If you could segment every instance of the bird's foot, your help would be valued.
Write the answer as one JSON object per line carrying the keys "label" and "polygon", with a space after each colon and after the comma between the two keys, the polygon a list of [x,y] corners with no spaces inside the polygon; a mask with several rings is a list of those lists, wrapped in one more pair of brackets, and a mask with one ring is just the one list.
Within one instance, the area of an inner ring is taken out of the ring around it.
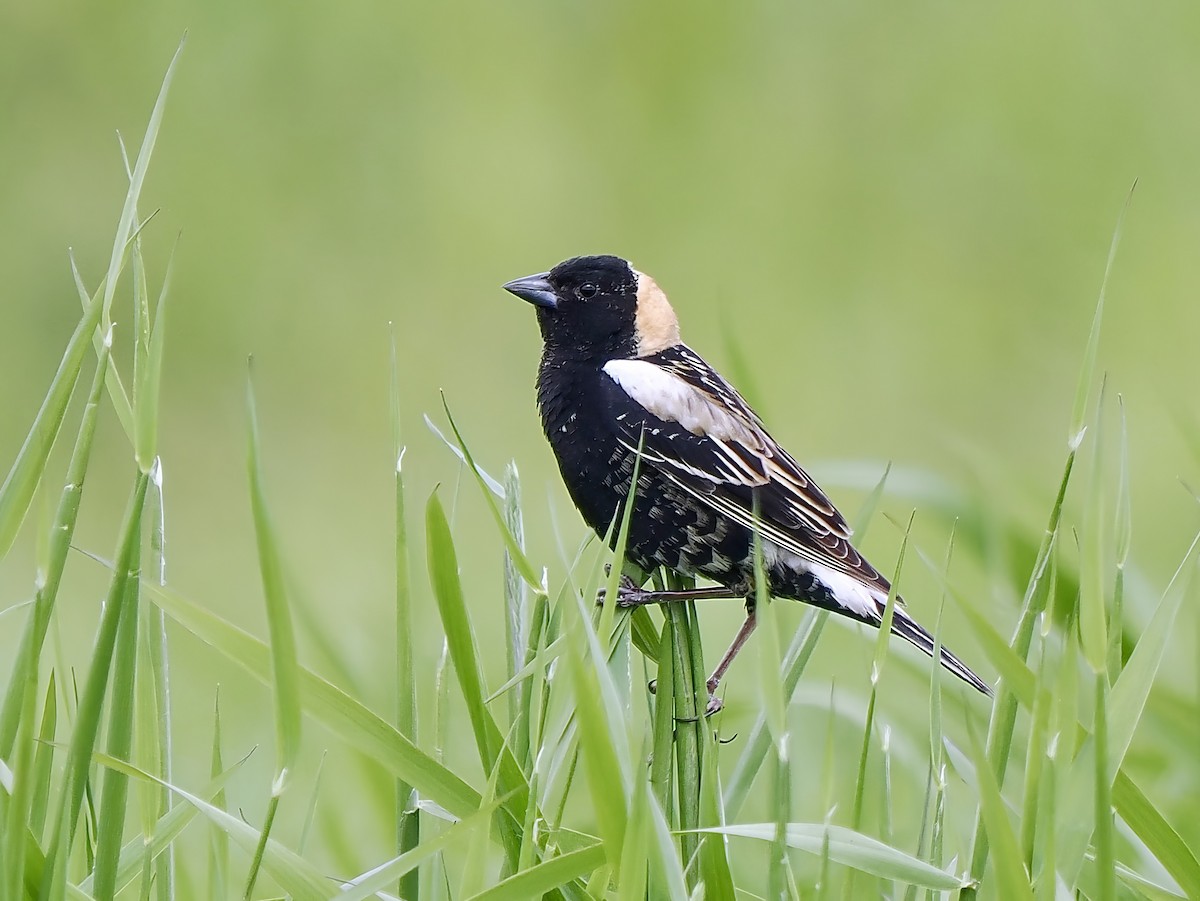
{"label": "bird's foot", "polygon": [[[616,603],[619,608],[628,608],[642,606],[652,602],[650,598],[652,593],[643,589],[627,575],[622,574],[618,587]],[[606,589],[602,588],[597,592],[596,606],[603,606],[606,596]]]}
{"label": "bird's foot", "polygon": [[[716,686],[709,687],[709,694],[704,713],[705,718],[712,716],[721,710],[724,705],[723,700],[712,693]],[[677,722],[695,722],[700,718],[696,717],[676,717]],[[647,687],[651,694],[656,694],[657,680],[651,680]]]}

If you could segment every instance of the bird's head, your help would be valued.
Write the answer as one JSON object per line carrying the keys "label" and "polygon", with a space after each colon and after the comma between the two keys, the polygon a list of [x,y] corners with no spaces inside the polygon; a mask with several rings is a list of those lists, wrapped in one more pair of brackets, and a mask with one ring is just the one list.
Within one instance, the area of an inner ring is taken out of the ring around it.
{"label": "bird's head", "polygon": [[678,321],[665,295],[652,278],[634,269],[629,262],[615,255],[576,257],[562,262],[549,271],[513,280],[502,286],[509,292],[535,305],[543,339],[548,349],[574,357],[600,361],[648,356],[680,343]]}

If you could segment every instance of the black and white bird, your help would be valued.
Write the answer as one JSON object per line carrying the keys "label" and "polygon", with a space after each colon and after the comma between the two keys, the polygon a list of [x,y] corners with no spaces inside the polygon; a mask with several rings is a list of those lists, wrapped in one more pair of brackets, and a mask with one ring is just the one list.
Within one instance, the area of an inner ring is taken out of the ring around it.
{"label": "black and white bird", "polygon": [[[537,399],[543,426],[571,498],[590,527],[605,537],[628,496],[639,447],[641,460],[626,548],[627,559],[647,574],[660,566],[684,575],[707,578],[719,586],[684,592],[654,592],[626,584],[617,600],[622,606],[714,597],[744,597],[748,617],[709,680],[709,713],[720,706],[712,693],[755,626],[754,529],[758,530],[770,596],[807,602],[879,628],[884,614],[890,583],[852,546],[849,524],[813,480],[775,440],[736,390],[681,339],[677,316],[656,282],[620,257],[604,255],[570,258],[548,271],[507,282],[503,288],[534,305],[544,345],[537,381]],[[896,602],[891,630],[932,657],[935,640]],[[991,688],[944,647],[940,661],[947,670],[987,695]]]}

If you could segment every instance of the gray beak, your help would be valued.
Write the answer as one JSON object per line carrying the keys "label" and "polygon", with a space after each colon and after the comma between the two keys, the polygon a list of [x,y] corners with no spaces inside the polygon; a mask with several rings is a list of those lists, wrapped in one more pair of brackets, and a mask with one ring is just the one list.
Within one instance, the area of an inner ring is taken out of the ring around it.
{"label": "gray beak", "polygon": [[552,309],[557,308],[557,297],[547,278],[549,272],[543,272],[513,280],[504,284],[503,288],[518,297],[537,306]]}

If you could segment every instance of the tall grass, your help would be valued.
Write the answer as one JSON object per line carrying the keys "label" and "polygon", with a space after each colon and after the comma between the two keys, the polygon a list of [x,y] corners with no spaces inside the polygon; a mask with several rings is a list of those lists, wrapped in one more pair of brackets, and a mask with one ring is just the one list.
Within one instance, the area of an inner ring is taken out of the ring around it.
{"label": "tall grass", "polygon": [[[1126,423],[1095,383],[1104,291],[1087,341],[1060,482],[1047,487],[1047,527],[1035,534],[981,505],[961,511],[954,556],[985,556],[982,534],[999,531],[1033,561],[992,572],[999,586],[1023,597],[1011,639],[957,591],[948,571],[908,535],[897,566],[928,566],[957,605],[1001,680],[986,727],[982,697],[951,707],[944,678],[930,667],[928,732],[906,735],[875,691],[887,672],[887,635],[879,633],[866,703],[821,684],[824,773],[799,767],[796,701],[829,615],[813,610],[790,636],[769,597],[758,598],[757,719],[732,745],[723,743],[722,718],[704,719],[706,658],[694,603],[633,612],[593,603],[602,584],[613,597],[622,567],[600,541],[580,546],[565,570],[530,557],[516,466],[492,477],[446,407],[447,442],[491,521],[506,563],[489,597],[466,598],[461,571],[488,555],[459,543],[446,508],[447,489],[409,499],[403,474],[415,467],[434,472],[455,460],[408,457],[395,427],[395,672],[387,716],[306,666],[293,635],[292,576],[270,512],[271,449],[259,445],[253,393],[248,393],[248,502],[255,528],[269,638],[251,635],[171,588],[166,578],[162,463],[157,454],[159,385],[165,342],[165,286],[152,308],[140,241],[138,204],[174,68],[172,61],[130,176],[108,271],[92,293],[78,277],[83,312],[26,440],[0,489],[0,555],[24,529],[42,529],[33,605],[4,617],[8,629],[23,615],[24,627],[0,709],[0,899],[197,897],[583,899],[810,897],[1200,898],[1198,857],[1125,765],[1184,600],[1193,598],[1196,539],[1134,637],[1123,614],[1136,599],[1124,575],[1132,562]],[[243,680],[272,686],[275,764],[265,819],[253,823],[228,806],[226,787],[243,763],[227,764],[219,705],[183,710],[170,693],[167,619],[240,668]],[[310,862],[314,819],[354,817],[340,794],[296,789],[294,765],[312,734],[306,723],[323,726],[356,755],[327,765],[385,773],[393,789],[394,856],[370,861],[351,848],[335,873]],[[132,469],[128,506],[111,553],[69,554],[99,415],[115,415],[127,435]],[[97,561],[112,571],[90,659],[67,661],[45,650],[65,569]],[[122,274],[132,265],[133,372],[123,381],[114,361],[112,311]],[[423,597],[408,510],[424,507],[425,573],[440,622],[437,634],[413,635],[413,598]],[[477,611],[489,603],[503,608],[505,676],[488,679]],[[445,726],[466,722],[481,777],[464,777],[445,763]],[[1172,767],[1197,767],[1195,749],[1178,740],[1188,729],[1157,713],[1152,726]],[[172,722],[213,719],[212,743],[196,750],[172,741]],[[37,485],[61,483],[59,505],[49,525],[28,521]],[[444,643],[446,668],[427,676],[414,663],[416,642]],[[70,421],[76,437],[64,474],[53,472],[50,451]],[[1196,699],[1159,685],[1180,724],[1196,718]],[[796,785],[824,779],[821,810],[797,809]],[[72,419],[72,398],[91,344],[96,365],[82,406]],[[284,800],[305,811],[301,831],[272,829]],[[886,473],[863,505],[860,535],[886,490]],[[402,363],[393,360],[393,412],[407,395]],[[900,805],[898,782],[911,778],[921,802]],[[915,777],[895,765],[900,744],[917,760]],[[207,771],[203,784],[181,785],[174,773]],[[1081,497],[1072,477],[1080,464],[1091,468]],[[345,655],[331,642],[324,650],[347,673]],[[851,739],[840,737],[847,719],[862,726]],[[615,525],[618,550],[628,529],[628,518]],[[204,829],[206,842],[188,843],[187,834]],[[422,704],[438,679],[433,710]],[[131,787],[141,816],[128,815]]]}

